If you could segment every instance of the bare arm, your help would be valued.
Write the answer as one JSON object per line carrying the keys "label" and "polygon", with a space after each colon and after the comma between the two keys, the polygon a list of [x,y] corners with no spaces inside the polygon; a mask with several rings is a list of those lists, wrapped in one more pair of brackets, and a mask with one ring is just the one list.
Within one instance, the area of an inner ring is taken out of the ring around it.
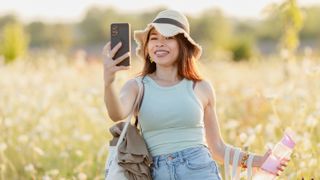
{"label": "bare arm", "polygon": [[114,85],[113,83],[109,86],[105,88],[105,92],[104,101],[106,105],[107,110],[110,117],[114,122],[121,120],[127,117],[131,111],[132,111],[135,100],[138,94],[138,86],[134,79],[130,79],[132,80],[127,81],[120,91],[119,96],[115,91]]}
{"label": "bare arm", "polygon": [[[216,111],[216,101],[214,89],[212,87],[208,82],[204,81],[202,81],[199,85],[199,86],[207,97],[206,99],[207,99],[206,105],[204,108],[204,115],[205,133],[207,141],[209,148],[211,151],[214,159],[223,164],[224,163],[224,151],[226,147],[226,145],[223,139],[221,134],[217,116]],[[253,162],[253,166],[256,167],[260,167],[261,165],[267,157],[268,154],[264,156],[255,155]],[[234,151],[232,149],[230,155],[230,160],[229,164],[232,164]],[[240,155],[240,159],[241,159],[245,152],[241,151]],[[240,160],[238,163],[239,167],[240,165]]]}
{"label": "bare arm", "polygon": [[123,66],[115,66],[129,56],[129,53],[127,53],[118,58],[114,60],[112,58],[121,46],[121,42],[117,45],[111,50],[110,43],[109,41],[103,49],[104,61],[104,101],[106,105],[107,110],[110,117],[114,122],[121,120],[128,116],[133,106],[136,97],[138,93],[138,86],[134,79],[128,81],[122,88],[119,95],[115,92],[114,81],[116,72],[123,70],[127,70],[131,67]]}

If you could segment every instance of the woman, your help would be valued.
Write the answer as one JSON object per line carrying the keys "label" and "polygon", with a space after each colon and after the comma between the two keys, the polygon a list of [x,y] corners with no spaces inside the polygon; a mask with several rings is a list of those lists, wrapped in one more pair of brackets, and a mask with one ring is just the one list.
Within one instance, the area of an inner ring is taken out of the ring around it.
{"label": "woman", "polygon": [[[152,178],[156,180],[180,179],[185,180],[204,180],[221,179],[216,162],[232,164],[233,154],[239,154],[239,161],[236,165],[241,166],[245,165],[248,157],[245,151],[237,152],[235,148],[230,149],[230,162],[224,162],[224,153],[227,146],[222,139],[216,114],[216,98],[213,88],[208,81],[202,79],[196,69],[195,62],[201,56],[201,47],[189,36],[189,24],[187,18],[179,12],[172,10],[166,10],[159,13],[153,22],[149,24],[145,30],[135,32],[135,39],[138,43],[137,54],[144,59],[144,67],[141,74],[145,88],[144,95],[139,115],[139,120],[146,143],[153,158],[152,173]],[[127,81],[121,90],[118,97],[113,86],[116,72],[129,69],[131,67],[115,66],[130,55],[128,53],[114,60],[111,59],[121,46],[120,43],[111,50],[109,42],[103,50],[106,55],[104,67],[105,101],[110,118],[115,122],[128,116],[132,109],[135,100],[138,94],[138,85],[134,79]],[[262,156],[257,155],[253,156],[253,167],[260,167],[270,153],[270,149]],[[280,173],[287,164],[283,161],[278,168]]]}

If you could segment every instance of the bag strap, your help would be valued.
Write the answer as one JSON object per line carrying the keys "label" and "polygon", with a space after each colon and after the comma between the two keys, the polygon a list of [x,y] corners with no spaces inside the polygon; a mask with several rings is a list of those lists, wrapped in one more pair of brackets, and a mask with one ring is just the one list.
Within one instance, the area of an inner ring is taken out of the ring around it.
{"label": "bag strap", "polygon": [[250,180],[252,179],[252,167],[254,156],[253,154],[249,154],[249,157],[247,163],[247,179]]}
{"label": "bag strap", "polygon": [[[238,180],[240,177],[240,168],[238,167],[238,163],[240,156],[240,148],[236,148],[232,146],[228,145],[227,144],[225,148],[224,161],[225,179],[228,180],[231,175],[231,180]],[[230,154],[232,148],[234,152],[233,153],[232,170],[232,174],[230,174],[230,168],[229,170],[230,164]]]}
{"label": "bag strap", "polygon": [[[119,146],[122,142],[126,133],[129,123],[130,125],[131,119],[132,117],[135,112],[135,110],[137,107],[142,95],[142,88],[143,88],[139,82],[137,81],[138,83],[139,88],[137,97],[134,104],[133,108],[126,120],[125,123],[124,127],[121,133],[118,141],[116,145],[116,148],[120,147]],[[137,79],[136,77],[135,80],[138,80]]]}
{"label": "bag strap", "polygon": [[240,148],[234,148],[233,162],[232,169],[232,178],[230,179],[234,180],[238,180],[239,178],[240,170],[238,166],[238,162],[240,157]]}
{"label": "bag strap", "polygon": [[143,80],[145,77],[144,75],[143,77],[139,77],[135,78],[136,81],[138,85],[140,90],[139,91],[141,95],[139,96],[141,97],[138,97],[139,102],[136,108],[135,109],[135,123],[134,123],[137,128],[138,126],[138,114],[139,114],[143,99],[144,99],[144,89],[145,89],[144,85]]}
{"label": "bag strap", "polygon": [[229,165],[230,159],[230,153],[231,147],[228,145],[226,145],[225,149],[224,160],[224,164],[225,176],[225,180],[228,180],[230,175]]}

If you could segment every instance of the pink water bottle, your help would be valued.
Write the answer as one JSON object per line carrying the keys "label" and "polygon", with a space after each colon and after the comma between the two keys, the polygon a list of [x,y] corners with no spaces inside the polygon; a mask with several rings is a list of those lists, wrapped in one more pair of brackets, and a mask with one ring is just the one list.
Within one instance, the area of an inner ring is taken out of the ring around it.
{"label": "pink water bottle", "polygon": [[293,133],[291,130],[287,129],[283,137],[280,142],[278,142],[272,150],[272,152],[266,160],[262,165],[261,167],[262,171],[258,172],[256,176],[254,176],[254,179],[272,180],[276,178],[276,174],[278,171],[277,167],[280,165],[280,161],[284,158],[290,159],[289,158],[295,145],[295,143],[293,140]]}

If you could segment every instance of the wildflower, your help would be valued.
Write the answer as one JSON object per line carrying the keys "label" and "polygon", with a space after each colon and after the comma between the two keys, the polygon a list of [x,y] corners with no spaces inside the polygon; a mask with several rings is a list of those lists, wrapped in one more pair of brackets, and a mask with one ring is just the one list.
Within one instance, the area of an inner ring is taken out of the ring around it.
{"label": "wildflower", "polygon": [[37,147],[33,147],[33,149],[38,155],[43,156],[44,156],[45,153],[44,152],[41,148]]}
{"label": "wildflower", "polygon": [[311,115],[307,117],[306,124],[307,127],[315,127],[316,126],[318,122],[314,116]]}
{"label": "wildflower", "polygon": [[241,133],[239,137],[240,137],[240,140],[243,144],[245,142],[248,137],[246,133]]}
{"label": "wildflower", "polygon": [[79,157],[83,156],[83,152],[80,150],[76,150],[75,154]]}
{"label": "wildflower", "polygon": [[48,172],[48,174],[50,174],[52,176],[57,176],[59,174],[59,170],[57,169],[53,169]]}
{"label": "wildflower", "polygon": [[21,135],[18,137],[18,141],[21,143],[27,143],[29,139],[27,135]]}
{"label": "wildflower", "polygon": [[7,148],[7,144],[5,143],[0,143],[0,152],[2,152],[6,150]]}
{"label": "wildflower", "polygon": [[46,175],[42,177],[42,180],[51,180],[51,178],[47,175]]}
{"label": "wildflower", "polygon": [[78,175],[78,179],[81,180],[86,180],[87,179],[87,175],[84,173],[80,172]]}
{"label": "wildflower", "polygon": [[30,173],[35,172],[35,168],[34,168],[33,164],[29,163],[31,164],[26,165],[24,168],[25,171],[28,172],[32,172]]}

